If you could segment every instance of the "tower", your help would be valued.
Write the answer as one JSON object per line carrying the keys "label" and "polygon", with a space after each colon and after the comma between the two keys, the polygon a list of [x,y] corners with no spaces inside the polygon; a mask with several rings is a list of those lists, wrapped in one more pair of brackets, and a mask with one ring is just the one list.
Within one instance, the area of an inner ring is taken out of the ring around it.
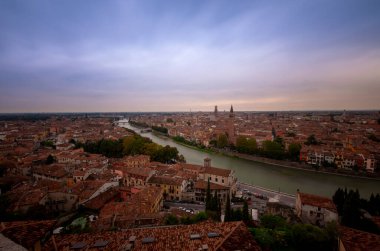
{"label": "tower", "polygon": [[218,109],[216,105],[214,111],[215,117],[217,115],[218,111]]}
{"label": "tower", "polygon": [[211,159],[207,157],[204,159],[204,167],[211,167]]}
{"label": "tower", "polygon": [[235,143],[235,132],[234,117],[233,106],[231,105],[229,117],[228,122],[228,135],[230,143],[236,144]]}

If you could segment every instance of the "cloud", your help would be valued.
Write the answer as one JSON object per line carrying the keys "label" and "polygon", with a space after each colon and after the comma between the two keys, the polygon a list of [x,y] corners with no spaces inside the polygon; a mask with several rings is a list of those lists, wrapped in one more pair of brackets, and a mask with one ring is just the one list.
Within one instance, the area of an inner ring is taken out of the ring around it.
{"label": "cloud", "polygon": [[[90,6],[82,2],[47,3],[39,2],[32,4],[3,1],[0,5],[0,28],[4,31],[0,41],[0,112],[35,111],[141,111],[210,110],[215,105],[228,107],[234,103],[237,110],[252,110],[353,109],[380,108],[377,96],[380,84],[380,36],[375,32],[380,22],[379,10],[368,4],[348,1],[346,5],[327,2],[328,8],[321,3],[308,3],[295,1],[288,4],[245,1],[234,4],[222,2],[165,3],[161,5],[137,1],[113,1],[108,4],[97,2]],[[81,11],[84,7],[88,8],[86,12]]]}

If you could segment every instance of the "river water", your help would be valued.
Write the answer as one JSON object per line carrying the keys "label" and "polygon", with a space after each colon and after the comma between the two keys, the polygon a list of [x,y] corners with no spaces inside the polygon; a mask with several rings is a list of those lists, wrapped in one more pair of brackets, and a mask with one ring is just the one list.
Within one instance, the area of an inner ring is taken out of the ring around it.
{"label": "river water", "polygon": [[128,124],[122,126],[133,130],[145,137],[149,138],[156,143],[164,146],[169,145],[178,149],[179,153],[183,155],[188,163],[194,164],[203,165],[203,159],[207,157],[211,158],[211,165],[215,167],[235,170],[235,174],[239,181],[250,184],[290,194],[295,194],[298,188],[303,192],[315,194],[323,196],[331,197],[339,187],[347,187],[347,189],[359,189],[360,193],[362,197],[369,198],[371,193],[380,193],[380,181],[319,173],[301,170],[297,170],[289,168],[242,159],[222,155],[214,153],[207,153],[178,144],[171,139],[154,133],[140,133],[141,130]]}

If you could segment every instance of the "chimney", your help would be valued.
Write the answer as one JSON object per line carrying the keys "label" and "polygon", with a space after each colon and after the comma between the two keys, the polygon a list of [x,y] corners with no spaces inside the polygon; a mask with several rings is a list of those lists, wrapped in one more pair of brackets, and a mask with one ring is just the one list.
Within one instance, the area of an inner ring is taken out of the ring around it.
{"label": "chimney", "polygon": [[207,157],[204,159],[204,167],[211,167],[211,159]]}

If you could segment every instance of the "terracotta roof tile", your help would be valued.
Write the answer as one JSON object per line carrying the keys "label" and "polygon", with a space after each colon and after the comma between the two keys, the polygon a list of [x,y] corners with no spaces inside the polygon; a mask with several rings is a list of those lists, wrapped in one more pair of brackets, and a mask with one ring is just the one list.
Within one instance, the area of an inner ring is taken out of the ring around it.
{"label": "terracotta roof tile", "polygon": [[346,251],[365,251],[369,250],[374,251],[380,251],[380,235],[370,233],[350,228],[342,226],[340,227],[339,228],[339,236],[341,241],[342,241]]}
{"label": "terracotta roof tile", "polygon": [[[209,250],[260,250],[259,246],[255,242],[245,226],[242,222],[230,222],[224,223],[208,221],[191,225],[169,226],[148,228],[142,228],[128,229],[121,231],[71,235],[56,235],[55,240],[59,250],[69,250],[74,243],[85,242],[88,247],[93,247],[96,242],[100,240],[108,241],[107,245],[102,249],[93,248],[90,250],[121,250],[130,244],[129,239],[133,236],[136,238],[133,250],[153,250],[157,251],[172,250],[198,250],[203,245],[207,245]],[[43,247],[44,250],[54,250],[52,240]],[[152,243],[143,243],[142,240],[149,237],[154,238]],[[191,239],[190,234],[197,234],[201,237],[198,239]],[[218,233],[217,237],[208,237],[209,232]]]}
{"label": "terracotta roof tile", "polygon": [[3,222],[1,223],[0,232],[2,234],[13,241],[21,245],[26,248],[32,248],[36,242],[44,238],[47,233],[52,229],[56,222],[57,221],[51,220],[47,220],[45,221],[23,221]]}
{"label": "terracotta roof tile", "polygon": [[335,205],[331,199],[324,197],[316,195],[303,193],[299,193],[302,204],[305,204],[317,207],[328,209],[334,212],[337,212]]}

